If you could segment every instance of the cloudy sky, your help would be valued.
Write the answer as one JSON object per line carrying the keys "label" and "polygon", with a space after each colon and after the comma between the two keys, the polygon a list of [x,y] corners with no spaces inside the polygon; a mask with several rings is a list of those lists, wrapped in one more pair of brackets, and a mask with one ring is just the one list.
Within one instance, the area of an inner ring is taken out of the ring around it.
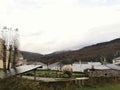
{"label": "cloudy sky", "polygon": [[16,28],[18,28],[20,33],[20,49],[23,50],[41,53],[44,54],[52,53],[52,52],[64,50],[73,50],[81,48],[85,46],[86,46],[100,42],[108,41],[120,37],[120,0],[0,0],[0,29],[4,26]]}

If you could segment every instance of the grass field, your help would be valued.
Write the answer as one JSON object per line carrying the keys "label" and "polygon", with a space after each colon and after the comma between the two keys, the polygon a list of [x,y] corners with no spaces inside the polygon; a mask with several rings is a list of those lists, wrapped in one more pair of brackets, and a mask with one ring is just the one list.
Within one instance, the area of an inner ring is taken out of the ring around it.
{"label": "grass field", "polygon": [[[109,78],[102,77],[100,78],[96,78],[88,79],[90,80],[86,82],[85,86],[80,87],[72,82],[72,84],[69,79],[73,79],[71,78],[62,78],[62,81],[61,79],[56,82],[48,83],[50,82],[45,83],[47,82],[38,81],[30,80],[19,77],[9,77],[11,78],[1,79],[0,80],[0,90],[119,90],[120,88],[120,83],[119,79],[116,81],[115,82],[113,77],[113,79]],[[48,77],[57,77],[55,76],[63,74],[62,72],[52,71],[48,71],[44,70],[42,71],[37,71],[37,76]],[[74,72],[73,74],[72,72],[73,78],[76,77],[80,77],[84,75],[85,74],[81,73]],[[24,74],[27,75],[33,76],[34,74],[34,72],[32,71],[28,72]]]}
{"label": "grass field", "polygon": [[101,84],[96,84],[90,85],[86,87],[80,88],[75,88],[75,90],[119,90],[120,88],[120,83],[105,83]]}
{"label": "grass field", "polygon": [[[60,71],[50,70],[37,70],[36,72],[36,76],[45,77],[67,77],[64,73]],[[84,73],[78,72],[73,72],[72,75],[72,77],[80,77],[86,75]],[[31,71],[24,74],[25,75],[30,76],[34,76],[34,71]]]}
{"label": "grass field", "polygon": [[57,82],[56,83],[55,87],[53,84],[51,87],[49,83],[44,84],[46,83],[40,83],[37,81],[30,80],[16,77],[10,77],[12,78],[2,79],[0,81],[0,90],[119,90],[120,88],[120,83],[111,83],[113,82],[109,83],[95,83],[97,84],[90,83],[83,87],[81,87],[74,85],[70,85],[72,84],[68,83],[64,85],[65,84],[61,84]]}

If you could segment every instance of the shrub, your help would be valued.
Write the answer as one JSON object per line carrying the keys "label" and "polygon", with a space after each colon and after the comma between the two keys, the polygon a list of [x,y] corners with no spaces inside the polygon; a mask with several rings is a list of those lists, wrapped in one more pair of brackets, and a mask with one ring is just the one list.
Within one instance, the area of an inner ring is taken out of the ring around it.
{"label": "shrub", "polygon": [[68,71],[65,71],[64,74],[67,74],[70,79],[72,76],[72,72]]}

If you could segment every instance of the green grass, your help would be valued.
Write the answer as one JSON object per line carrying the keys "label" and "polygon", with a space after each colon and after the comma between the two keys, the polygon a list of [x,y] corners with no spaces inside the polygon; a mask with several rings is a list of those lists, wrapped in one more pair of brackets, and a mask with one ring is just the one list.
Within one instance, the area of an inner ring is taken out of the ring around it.
{"label": "green grass", "polygon": [[82,87],[80,87],[76,85],[74,85],[68,81],[66,82],[59,81],[61,82],[47,83],[43,82],[39,83],[38,81],[31,80],[15,77],[10,77],[12,78],[2,79],[0,81],[0,90],[118,90],[120,89],[120,85],[119,81],[118,83],[111,83],[113,82],[109,83],[111,82],[107,83],[89,83],[86,85]]}
{"label": "green grass", "polygon": [[[64,77],[68,77],[64,75],[63,72],[59,71],[51,70],[37,70],[36,73],[37,76],[44,77],[59,77],[63,76]],[[72,75],[72,77],[81,77],[85,75],[84,73],[77,72],[73,72]],[[34,71],[31,71],[26,73],[23,75],[34,76]]]}
{"label": "green grass", "polygon": [[36,84],[38,83],[31,80],[24,79],[15,77],[10,77],[12,78],[1,79],[0,82],[0,90],[38,90],[40,88],[39,84]]}
{"label": "green grass", "polygon": [[[36,72],[36,76],[45,77],[59,77],[57,76],[64,73],[57,71],[44,70],[37,70]],[[34,71],[31,71],[26,73],[23,75],[34,76]]]}
{"label": "green grass", "polygon": [[3,69],[0,68],[0,72],[3,72]]}
{"label": "green grass", "polygon": [[75,86],[74,90],[119,90],[120,88],[120,83],[105,83],[101,84],[93,84],[92,86],[92,84],[88,86],[80,88],[76,87]]}
{"label": "green grass", "polygon": [[[25,79],[17,77],[13,77],[4,79],[0,79],[0,90],[119,90],[120,88],[120,83],[119,79],[116,81],[113,80],[115,79],[102,77],[100,78],[92,78],[88,80],[85,84],[86,85],[81,87],[77,85],[75,85],[72,81],[72,79],[74,79],[74,77],[80,77],[84,75],[84,73],[73,72],[75,73],[71,73],[73,74],[73,78],[59,78],[57,81],[58,82],[47,82],[37,81]],[[37,75],[40,75],[44,77],[52,77],[56,76],[56,72],[58,74],[64,74],[61,72],[51,71],[43,70],[41,71],[37,71]],[[24,74],[28,75],[26,74],[34,75],[34,73],[35,72],[31,71]]]}

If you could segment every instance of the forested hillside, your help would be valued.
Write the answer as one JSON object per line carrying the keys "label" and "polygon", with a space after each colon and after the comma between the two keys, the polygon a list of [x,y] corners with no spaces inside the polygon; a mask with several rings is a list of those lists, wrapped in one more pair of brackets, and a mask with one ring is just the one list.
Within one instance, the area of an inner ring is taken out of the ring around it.
{"label": "forested hillside", "polygon": [[44,55],[44,56],[40,54],[30,53],[28,55],[24,53],[23,53],[26,58],[28,58],[28,60],[35,60],[40,61],[46,63],[53,63],[59,61],[66,61],[64,60],[71,62],[80,61],[78,60],[87,61],[101,61],[101,57],[105,57],[109,63],[110,62],[111,62],[113,58],[120,56],[120,38],[107,42],[99,43],[94,45],[88,46],[78,50],[72,51],[65,51],[61,52],[63,51],[57,53],[47,54],[49,55]]}

